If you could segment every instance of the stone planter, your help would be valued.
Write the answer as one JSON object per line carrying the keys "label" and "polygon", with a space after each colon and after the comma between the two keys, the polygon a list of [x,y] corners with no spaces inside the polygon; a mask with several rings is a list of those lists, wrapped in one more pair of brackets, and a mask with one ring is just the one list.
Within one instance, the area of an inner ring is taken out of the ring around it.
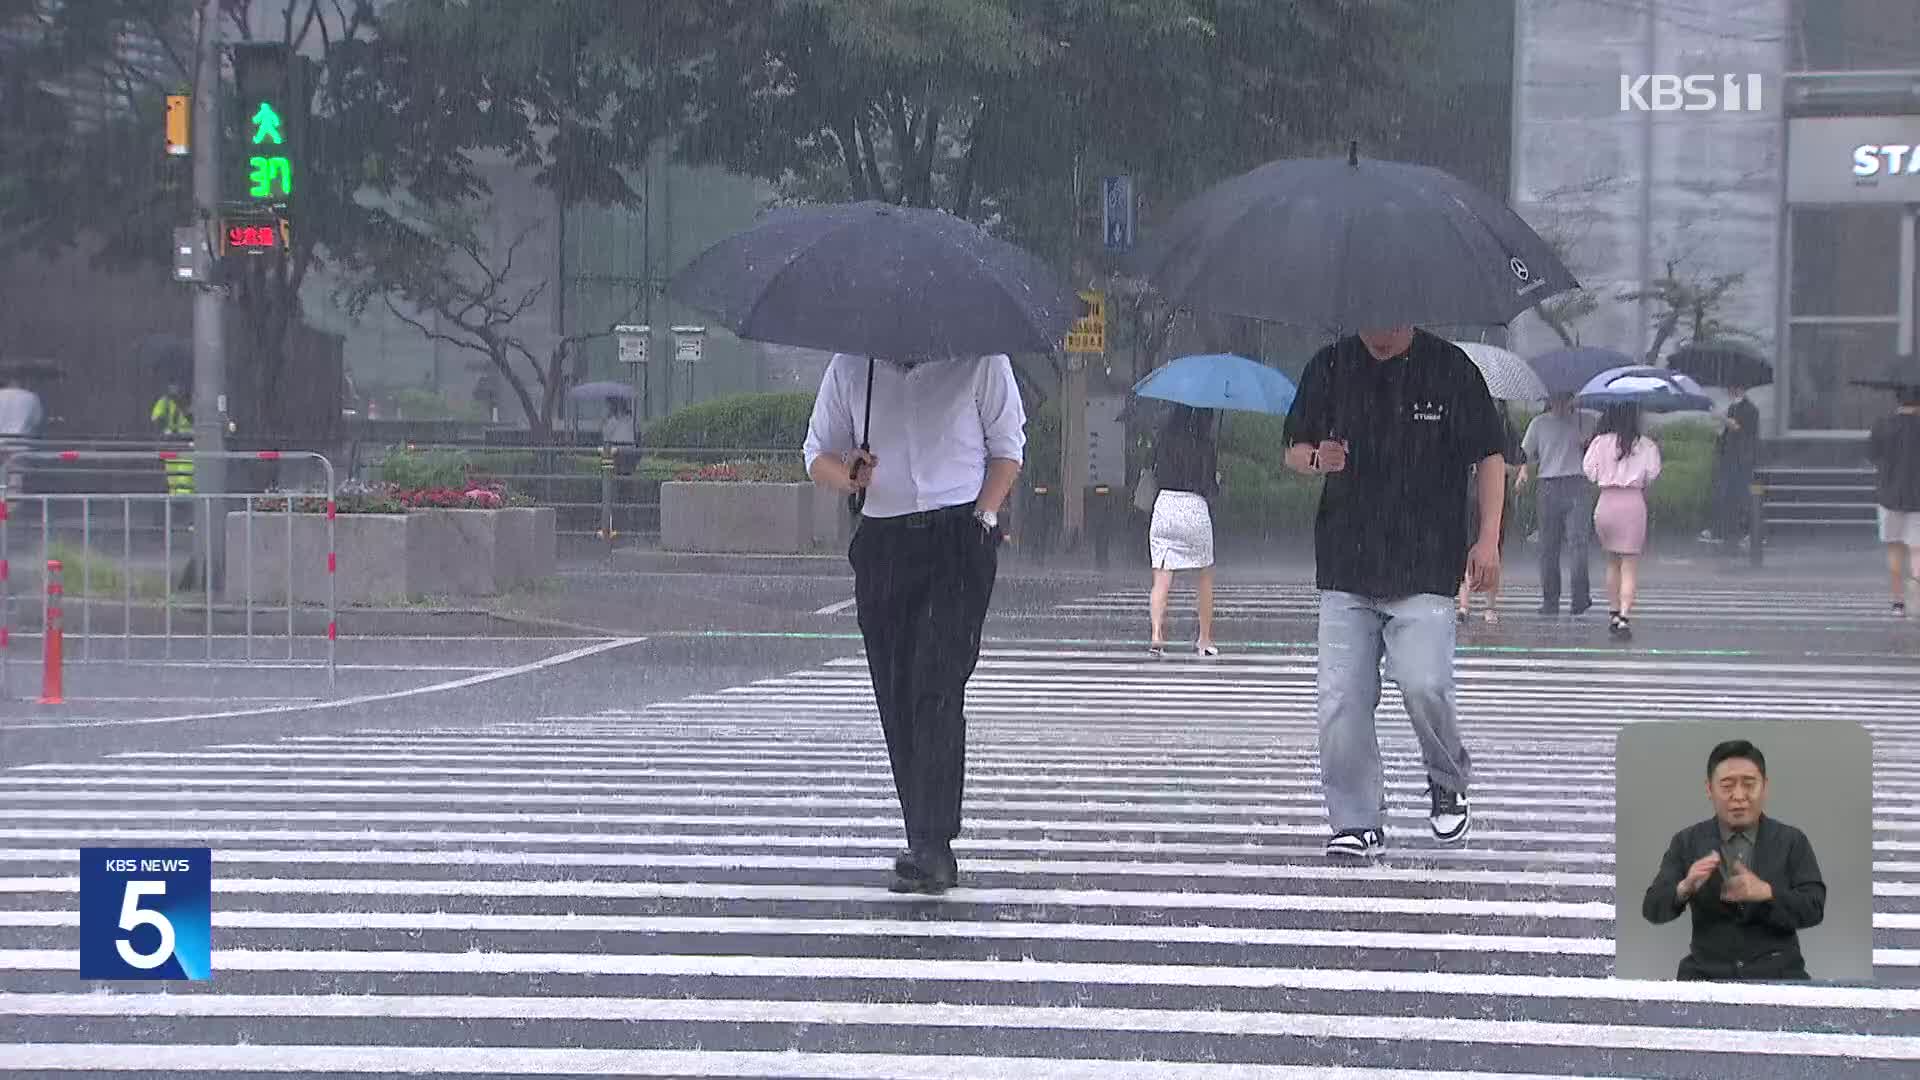
{"label": "stone planter", "polygon": [[[341,606],[385,604],[422,596],[492,596],[554,573],[556,554],[555,511],[551,508],[513,508],[498,510],[420,509],[399,515],[341,514],[335,520],[335,549],[338,555],[337,598]],[[286,603],[289,557],[292,561],[292,592],[294,603],[325,604],[328,597],[327,575],[328,533],[325,515],[254,513],[249,537],[248,515],[236,511],[227,515],[227,571],[222,594],[228,602]]]}
{"label": "stone planter", "polygon": [[843,550],[852,528],[844,500],[810,483],[709,482],[666,482],[660,488],[661,549],[669,551],[722,553],[799,554]]}

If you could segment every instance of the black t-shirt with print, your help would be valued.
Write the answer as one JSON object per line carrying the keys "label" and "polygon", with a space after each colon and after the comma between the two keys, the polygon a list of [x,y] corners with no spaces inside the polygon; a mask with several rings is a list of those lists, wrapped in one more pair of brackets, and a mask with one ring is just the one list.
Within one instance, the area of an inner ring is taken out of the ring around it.
{"label": "black t-shirt with print", "polygon": [[1505,452],[1507,428],[1479,370],[1462,350],[1441,338],[1418,329],[1407,352],[1384,361],[1376,360],[1356,335],[1342,339],[1316,353],[1304,371],[1284,432],[1288,446],[1330,438],[1348,441],[1346,469],[1326,477],[1315,526],[1317,587],[1389,600],[1417,594],[1455,595],[1462,580],[1471,539],[1461,507],[1467,499],[1470,467],[1489,456]]}

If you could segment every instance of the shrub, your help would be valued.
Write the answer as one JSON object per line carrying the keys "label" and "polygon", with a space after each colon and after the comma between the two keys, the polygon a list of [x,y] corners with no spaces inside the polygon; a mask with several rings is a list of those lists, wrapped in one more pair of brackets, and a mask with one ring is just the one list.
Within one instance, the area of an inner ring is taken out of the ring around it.
{"label": "shrub", "polygon": [[729,396],[685,407],[649,425],[642,440],[646,446],[682,449],[721,449],[800,448],[804,443],[815,396],[809,393],[776,393]]}
{"label": "shrub", "polygon": [[675,475],[674,479],[681,482],[723,482],[802,483],[808,480],[805,469],[798,460],[780,459],[749,459],[687,468]]}
{"label": "shrub", "polygon": [[408,449],[389,454],[380,466],[380,481],[392,487],[410,490],[463,487],[467,484],[470,461],[467,455],[458,452],[442,451],[420,452]]}

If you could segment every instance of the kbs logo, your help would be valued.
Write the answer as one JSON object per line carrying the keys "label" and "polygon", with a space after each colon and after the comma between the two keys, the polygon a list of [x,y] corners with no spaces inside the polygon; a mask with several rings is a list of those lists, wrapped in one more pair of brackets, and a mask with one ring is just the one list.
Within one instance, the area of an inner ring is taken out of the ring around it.
{"label": "kbs logo", "polygon": [[1651,75],[1631,76],[1622,74],[1620,78],[1620,111],[1763,111],[1761,75]]}

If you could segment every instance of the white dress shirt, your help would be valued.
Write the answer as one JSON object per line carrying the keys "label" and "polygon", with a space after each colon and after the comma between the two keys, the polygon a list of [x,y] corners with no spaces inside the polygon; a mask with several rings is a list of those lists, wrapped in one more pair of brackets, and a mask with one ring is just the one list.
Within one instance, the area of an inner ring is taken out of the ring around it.
{"label": "white dress shirt", "polygon": [[836,353],[828,367],[815,403],[804,450],[808,470],[824,453],[846,457],[859,448],[863,432],[877,461],[862,514],[880,519],[975,502],[984,484],[989,458],[1023,462],[1025,414],[1009,356],[1002,354],[966,359],[924,361],[910,368],[882,359],[874,367],[870,432],[865,431],[868,358]]}

